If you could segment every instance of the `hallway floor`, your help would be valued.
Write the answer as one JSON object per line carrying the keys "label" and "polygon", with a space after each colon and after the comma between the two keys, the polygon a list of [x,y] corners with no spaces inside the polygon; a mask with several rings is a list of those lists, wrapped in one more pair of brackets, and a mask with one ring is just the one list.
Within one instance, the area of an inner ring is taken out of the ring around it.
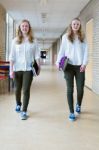
{"label": "hallway floor", "polygon": [[[44,65],[46,66],[42,66],[42,70],[40,76],[34,78],[31,89],[31,95],[28,110],[29,117],[28,120],[20,120],[20,114],[15,112],[15,99],[13,91],[11,94],[0,95],[0,150],[99,150],[99,97],[91,91],[85,87],[85,92],[83,100],[82,108],[82,112],[77,118],[76,122],[70,122],[68,119],[69,112],[66,97],[66,92],[65,81],[62,72],[58,72],[55,68]],[[76,89],[74,93],[75,101],[76,99]],[[76,100],[75,103],[76,105]]]}

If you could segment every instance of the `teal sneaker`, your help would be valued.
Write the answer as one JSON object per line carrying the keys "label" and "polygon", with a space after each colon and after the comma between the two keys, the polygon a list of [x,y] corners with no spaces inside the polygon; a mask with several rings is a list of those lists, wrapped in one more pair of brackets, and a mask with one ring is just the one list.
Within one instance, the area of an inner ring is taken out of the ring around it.
{"label": "teal sneaker", "polygon": [[26,112],[21,112],[21,117],[20,115],[21,119],[22,120],[27,120],[28,116]]}
{"label": "teal sneaker", "polygon": [[75,121],[76,118],[74,113],[70,113],[69,118],[70,121]]}
{"label": "teal sneaker", "polygon": [[81,108],[77,103],[76,105],[76,111],[79,115],[81,112]]}
{"label": "teal sneaker", "polygon": [[15,111],[19,113],[21,110],[21,106],[19,105],[17,105],[15,109]]}

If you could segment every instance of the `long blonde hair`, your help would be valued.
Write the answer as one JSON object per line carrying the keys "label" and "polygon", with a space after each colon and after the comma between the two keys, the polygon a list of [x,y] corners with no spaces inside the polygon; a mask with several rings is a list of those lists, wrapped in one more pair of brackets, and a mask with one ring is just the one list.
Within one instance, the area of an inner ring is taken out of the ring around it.
{"label": "long blonde hair", "polygon": [[[29,26],[29,30],[27,36],[28,34],[28,39],[30,43],[32,43],[34,39],[31,26],[29,21],[24,19],[25,20],[22,20],[21,24],[25,22],[27,22]],[[17,43],[20,44],[23,42],[23,35],[19,24],[16,34],[17,38]]]}
{"label": "long blonde hair", "polygon": [[[67,31],[67,33],[69,41],[71,41],[73,44],[75,37],[75,36],[71,26],[72,22],[71,23],[68,28]],[[81,23],[79,29],[77,32],[78,38],[80,41],[80,42],[84,42],[85,35],[84,34],[82,31],[82,28]],[[75,18],[71,21],[77,20],[81,22],[79,18]]]}

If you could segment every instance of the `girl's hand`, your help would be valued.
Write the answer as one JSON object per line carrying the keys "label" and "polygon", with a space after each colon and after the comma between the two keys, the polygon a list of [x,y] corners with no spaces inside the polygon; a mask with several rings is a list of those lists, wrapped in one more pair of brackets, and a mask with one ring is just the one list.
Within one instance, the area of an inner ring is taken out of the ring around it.
{"label": "girl's hand", "polygon": [[80,72],[84,72],[86,68],[86,66],[85,65],[81,65],[80,70]]}
{"label": "girl's hand", "polygon": [[59,68],[59,64],[57,63],[55,64],[57,69],[60,71],[62,69]]}
{"label": "girl's hand", "polygon": [[13,79],[14,77],[14,72],[12,71],[10,71],[10,78]]}

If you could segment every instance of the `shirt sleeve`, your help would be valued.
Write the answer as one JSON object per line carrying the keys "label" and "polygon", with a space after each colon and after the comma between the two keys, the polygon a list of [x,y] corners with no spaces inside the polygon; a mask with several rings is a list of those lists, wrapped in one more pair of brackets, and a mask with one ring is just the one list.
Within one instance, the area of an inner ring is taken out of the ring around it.
{"label": "shirt sleeve", "polygon": [[9,60],[14,62],[15,60],[15,39],[12,40],[10,55],[9,56]]}
{"label": "shirt sleeve", "polygon": [[81,64],[86,66],[88,63],[88,46],[85,40],[84,45],[84,51],[83,64]]}
{"label": "shirt sleeve", "polygon": [[59,63],[62,57],[66,55],[65,54],[64,44],[66,44],[65,40],[66,36],[63,36],[62,38],[62,42],[61,43],[59,52],[57,58],[56,65],[59,65]]}

